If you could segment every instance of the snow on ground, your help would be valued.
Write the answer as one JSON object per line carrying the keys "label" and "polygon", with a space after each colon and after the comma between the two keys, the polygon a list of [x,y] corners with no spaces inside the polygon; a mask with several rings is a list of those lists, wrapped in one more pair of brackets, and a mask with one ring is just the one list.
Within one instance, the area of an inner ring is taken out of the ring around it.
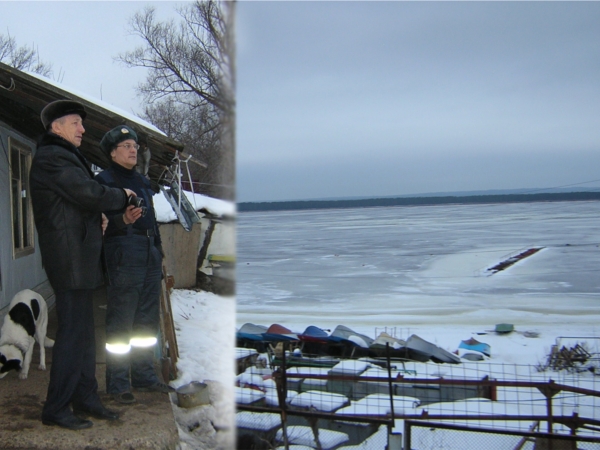
{"label": "snow on ground", "polygon": [[177,365],[179,377],[170,383],[175,389],[193,381],[204,382],[209,386],[211,404],[188,409],[177,407],[177,396],[172,394],[173,411],[177,421],[180,435],[180,450],[214,449],[227,450],[235,448],[234,439],[235,422],[234,375],[234,336],[232,332],[235,322],[235,298],[215,295],[211,293],[177,289],[171,293],[172,311],[175,325],[179,352],[179,359]]}
{"label": "snow on ground", "polygon": [[[180,450],[192,450],[207,449],[230,450],[235,448],[235,430],[234,365],[235,345],[234,338],[236,302],[235,297],[219,296],[211,293],[180,289],[171,292],[171,306],[179,351],[179,358],[177,362],[178,378],[170,383],[173,387],[178,388],[194,381],[203,382],[209,386],[210,405],[187,409],[178,407],[177,394],[171,394],[172,405],[180,436]],[[184,191],[191,204],[199,211],[203,209],[216,216],[234,216],[236,208],[234,203]],[[167,223],[178,220],[176,215],[161,190],[153,198],[158,223]]]}
{"label": "snow on ground", "polygon": [[[545,351],[539,338],[526,336],[517,330],[504,336],[493,332],[475,336],[482,342],[491,343],[492,356],[480,362],[463,361],[459,364],[444,364],[407,362],[392,370],[392,379],[401,376],[406,380],[437,380],[440,376],[447,380],[480,380],[488,376],[499,381],[539,382],[546,383],[551,380],[558,384],[600,392],[600,377],[588,371],[578,373],[547,371],[538,371],[534,365],[528,363],[527,354],[533,352],[539,355],[541,362],[549,347]],[[394,395],[393,400],[395,413],[419,416],[425,413],[446,415],[545,416],[547,398],[536,388],[498,387],[496,401],[480,398],[424,404],[418,398]],[[334,412],[339,415],[389,414],[391,410],[388,394],[373,394],[354,401],[343,395],[325,392],[325,381],[312,379],[299,380],[290,378],[288,382],[288,405],[324,412]],[[513,436],[465,434],[447,430],[422,427],[412,430],[413,448],[425,449],[442,448],[461,450],[479,450],[483,448],[515,448],[521,438]],[[236,378],[241,387],[235,387],[239,404],[249,404],[263,398],[272,400],[266,403],[274,407],[278,404],[274,383],[264,375],[265,370],[251,367]],[[600,398],[581,395],[565,390],[557,393],[553,398],[553,415],[570,416],[576,413],[582,417],[600,420]],[[485,428],[530,431],[532,424],[531,420],[513,421],[498,419],[493,421],[454,419],[445,422],[459,425]],[[277,429],[278,416],[270,414],[267,420],[263,414],[239,412],[237,422],[240,427],[264,431]],[[346,374],[357,376],[356,383],[363,377],[388,377],[388,371],[360,361],[343,361]],[[388,440],[385,427],[375,435],[368,437],[362,444],[338,447],[344,449],[384,450]],[[307,427],[288,427],[294,432],[289,442],[309,448],[317,448],[310,438],[313,432]],[[320,429],[319,433],[324,449],[343,444],[343,437],[331,430]],[[289,374],[327,375],[334,369],[294,367],[287,370]],[[561,345],[587,342],[589,349],[597,354],[595,363],[598,368],[598,348],[592,339],[559,339]],[[404,420],[396,420],[393,433],[404,434]],[[450,333],[430,333],[443,343],[449,341]],[[554,431],[569,435],[570,430],[555,423]],[[525,348],[520,357],[515,357],[513,348]],[[581,441],[578,448],[598,448],[598,443],[587,447]],[[590,435],[594,432],[580,430],[580,434]],[[545,423],[539,431],[546,431]],[[277,435],[281,441],[281,428]]]}

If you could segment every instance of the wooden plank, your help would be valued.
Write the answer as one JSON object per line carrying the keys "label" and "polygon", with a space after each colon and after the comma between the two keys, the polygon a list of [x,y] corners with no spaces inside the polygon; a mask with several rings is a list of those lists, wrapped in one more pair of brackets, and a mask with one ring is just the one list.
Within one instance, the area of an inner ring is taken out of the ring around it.
{"label": "wooden plank", "polygon": [[170,291],[174,283],[172,275],[167,277],[166,268],[163,264],[163,272],[162,289],[160,301],[160,327],[161,331],[162,371],[164,381],[168,383],[169,380],[177,378],[177,362],[179,357],[179,353],[171,306]]}
{"label": "wooden plank", "polygon": [[200,223],[193,224],[192,230],[188,232],[178,223],[170,223],[168,224],[160,224],[159,228],[161,236],[162,245],[165,255],[164,263],[168,268],[168,274],[174,276],[175,282],[174,288],[192,288],[196,286],[198,250],[199,250],[202,233],[202,227]]}

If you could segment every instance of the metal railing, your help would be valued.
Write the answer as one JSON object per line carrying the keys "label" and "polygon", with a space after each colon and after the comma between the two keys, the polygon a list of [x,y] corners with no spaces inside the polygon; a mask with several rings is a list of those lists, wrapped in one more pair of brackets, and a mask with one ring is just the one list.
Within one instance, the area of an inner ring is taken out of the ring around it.
{"label": "metal railing", "polygon": [[[285,448],[295,442],[287,436],[290,429],[296,430],[298,426],[312,430],[313,443],[318,448],[328,448],[320,444],[319,437],[340,428],[342,424],[361,425],[375,436],[382,427],[387,428],[386,438],[396,433],[404,433],[405,449],[439,448],[426,444],[431,436],[444,434],[445,441],[457,443],[443,448],[470,449],[460,442],[473,432],[491,439],[489,445],[479,448],[510,448],[563,449],[555,442],[585,442],[600,449],[600,418],[580,416],[576,409],[578,404],[592,405],[592,409],[600,411],[600,389],[596,389],[595,376],[591,388],[552,380],[539,381],[539,372],[532,376],[532,381],[511,378],[510,366],[486,364],[493,376],[486,375],[476,378],[455,378],[433,375],[427,372],[438,373],[443,365],[423,362],[419,367],[427,371],[418,375],[414,370],[402,368],[392,371],[392,367],[403,367],[402,362],[386,358],[376,361],[383,368],[378,377],[359,374],[342,374],[323,368],[288,366],[285,351],[272,367],[272,377],[276,391],[276,401],[269,404],[258,401],[251,404],[238,404],[238,411],[277,414],[280,418],[277,430],[267,437],[261,436],[262,446],[252,448],[270,448],[280,442]],[[326,404],[330,395],[344,395],[348,400],[342,406],[324,410],[318,404]],[[291,391],[313,395],[313,403],[297,404],[290,397]],[[419,404],[402,408],[395,407],[399,396],[418,399]],[[518,404],[518,413],[494,412],[512,402],[507,397],[515,398],[511,406]],[[370,399],[374,398],[364,411],[348,411],[348,407]],[[358,439],[368,438],[364,433],[356,433],[354,441],[345,445],[359,445]],[[532,391],[541,393],[540,399],[527,399]],[[373,448],[386,448],[387,443],[380,445],[372,443]],[[398,430],[397,423],[404,420],[404,429]],[[357,360],[357,365],[365,362]],[[567,415],[562,410],[570,410]]]}

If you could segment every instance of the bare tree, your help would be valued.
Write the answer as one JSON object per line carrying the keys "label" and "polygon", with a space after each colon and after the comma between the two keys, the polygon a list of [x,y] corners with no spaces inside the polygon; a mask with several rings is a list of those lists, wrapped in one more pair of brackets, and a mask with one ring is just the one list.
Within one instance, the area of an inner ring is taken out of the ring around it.
{"label": "bare tree", "polygon": [[134,15],[130,21],[132,33],[142,38],[145,45],[120,55],[116,58],[130,67],[143,67],[148,69],[146,80],[137,87],[146,102],[145,118],[160,128],[171,137],[185,143],[186,151],[209,165],[208,169],[194,169],[194,178],[203,193],[223,198],[233,199],[234,169],[235,81],[233,21],[234,17],[234,2],[205,0],[186,5],[177,9],[182,21],[157,22],[154,8],[148,7]]}
{"label": "bare tree", "polygon": [[170,136],[185,144],[185,150],[199,160],[208,164],[208,169],[192,164],[188,164],[192,177],[195,182],[194,191],[222,198],[230,198],[232,194],[228,174],[233,165],[232,156],[233,152],[224,151],[225,146],[222,142],[221,135],[224,128],[211,108],[207,107],[190,108],[186,105],[179,104],[171,97],[146,107],[146,119]]}
{"label": "bare tree", "polygon": [[18,46],[14,37],[9,34],[6,36],[0,34],[0,61],[21,71],[30,71],[48,77],[52,76],[52,65],[40,61],[36,50],[33,46],[29,47],[25,46]]}

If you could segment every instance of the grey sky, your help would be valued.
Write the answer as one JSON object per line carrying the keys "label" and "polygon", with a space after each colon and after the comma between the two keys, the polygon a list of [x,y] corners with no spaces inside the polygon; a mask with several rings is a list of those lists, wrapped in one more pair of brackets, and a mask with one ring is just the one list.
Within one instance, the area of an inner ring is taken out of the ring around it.
{"label": "grey sky", "polygon": [[[600,2],[256,2],[240,1],[237,6],[237,188],[239,201],[390,195],[459,190],[552,187],[600,179],[600,141]],[[141,44],[140,39],[127,34],[127,19],[148,4],[155,5],[160,18],[177,17],[174,8],[181,2],[108,1],[62,2],[0,1],[0,33],[14,35],[19,44],[35,44],[42,60],[53,63],[55,74],[65,85],[137,114],[142,110],[133,88],[145,77],[143,69],[126,69],[112,58]]]}
{"label": "grey sky", "polygon": [[146,77],[144,69],[129,69],[112,60],[118,54],[142,45],[141,39],[128,33],[128,19],[148,5],[155,6],[159,19],[178,17],[174,9],[181,2],[103,1],[0,1],[0,34],[13,36],[19,45],[34,45],[41,60],[52,64],[54,71],[53,80],[62,82],[66,87],[77,90],[131,112],[140,113],[142,109],[135,93],[135,86]]}
{"label": "grey sky", "polygon": [[403,194],[445,191],[553,187],[600,179],[600,25],[600,2],[240,2],[237,8],[237,123],[238,201],[250,201]]}

